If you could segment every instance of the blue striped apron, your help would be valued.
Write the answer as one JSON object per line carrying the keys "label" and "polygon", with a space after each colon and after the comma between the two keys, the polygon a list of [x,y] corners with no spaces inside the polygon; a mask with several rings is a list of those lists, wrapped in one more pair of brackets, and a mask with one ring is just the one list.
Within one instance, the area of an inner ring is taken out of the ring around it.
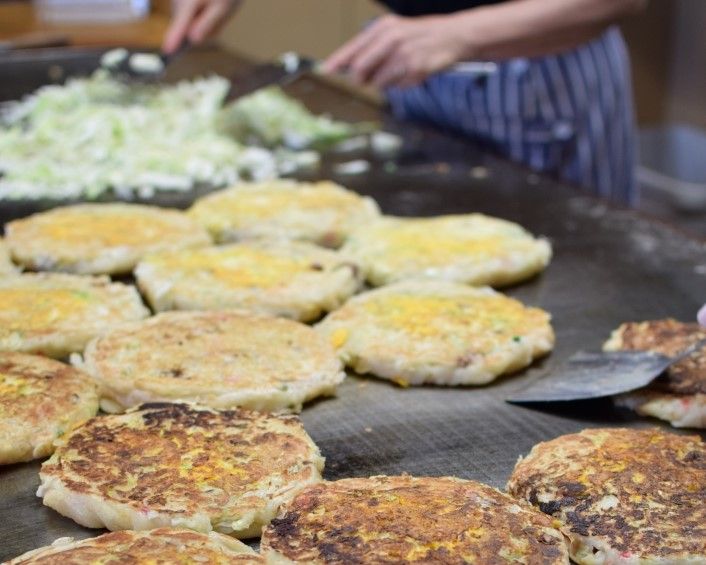
{"label": "blue striped apron", "polygon": [[419,86],[403,89],[389,89],[388,96],[393,111],[398,118],[425,121],[485,142],[501,154],[534,170],[559,177],[597,195],[633,205],[637,202],[635,175],[634,114],[633,110],[629,59],[623,39],[617,28],[610,28],[597,39],[569,51],[544,57],[511,59],[498,64],[498,71],[484,77],[450,72],[435,75]]}

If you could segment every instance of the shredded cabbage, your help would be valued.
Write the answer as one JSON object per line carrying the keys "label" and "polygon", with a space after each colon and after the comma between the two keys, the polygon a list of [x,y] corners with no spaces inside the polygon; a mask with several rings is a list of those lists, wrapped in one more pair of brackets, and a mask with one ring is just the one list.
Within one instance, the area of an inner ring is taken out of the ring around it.
{"label": "shredded cabbage", "polygon": [[255,94],[250,100],[239,101],[228,107],[223,106],[229,87],[228,80],[215,76],[166,86],[146,85],[127,85],[113,79],[107,72],[99,70],[90,77],[70,80],[64,85],[47,86],[4,109],[0,129],[0,199],[75,198],[95,198],[112,189],[120,198],[149,197],[157,190],[186,191],[197,185],[224,186],[244,177],[259,179],[270,178],[293,168],[301,160],[296,154],[243,145],[228,126],[234,113],[249,124],[246,137],[256,130],[275,146],[287,134],[309,139],[328,135],[344,136],[351,126],[314,116],[283,93],[275,94],[277,111],[273,111],[270,93]]}
{"label": "shredded cabbage", "polygon": [[313,146],[332,144],[358,132],[359,126],[334,120],[325,115],[315,116],[302,104],[288,95],[279,87],[274,86],[261,89],[236,101],[226,111],[225,127],[234,135],[240,139],[270,147],[283,145],[293,149],[301,149]]}

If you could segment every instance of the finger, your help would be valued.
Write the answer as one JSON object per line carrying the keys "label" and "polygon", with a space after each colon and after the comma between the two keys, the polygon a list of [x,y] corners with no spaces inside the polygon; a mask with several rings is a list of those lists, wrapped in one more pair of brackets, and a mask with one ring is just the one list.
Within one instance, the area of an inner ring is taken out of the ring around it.
{"label": "finger", "polygon": [[370,80],[371,84],[376,87],[382,89],[400,85],[405,78],[408,71],[404,61],[396,54],[394,54],[380,66]]}
{"label": "finger", "polygon": [[392,56],[399,42],[398,34],[393,34],[375,38],[356,53],[351,59],[349,64],[349,68],[355,80],[361,83],[369,82],[386,60]]}
{"label": "finger", "polygon": [[200,6],[200,0],[182,0],[176,4],[176,10],[169,28],[164,39],[162,49],[167,54],[174,52],[181,44],[186,36],[192,21]]}
{"label": "finger", "polygon": [[350,65],[351,60],[358,51],[374,39],[388,24],[382,25],[378,22],[376,22],[340,47],[325,60],[322,67],[323,71],[329,73],[342,72],[347,70]]}
{"label": "finger", "polygon": [[327,73],[345,72],[349,67],[351,59],[367,41],[367,35],[364,31],[365,38],[360,34],[347,42],[331,54],[323,63],[322,70]]}
{"label": "finger", "polygon": [[382,89],[393,87],[408,87],[416,85],[424,81],[427,75],[412,58],[405,56],[398,51],[382,66],[371,79],[370,83],[377,88]]}
{"label": "finger", "polygon": [[211,1],[194,19],[188,33],[190,41],[197,43],[202,41],[213,33],[225,20],[229,12],[229,3],[220,1]]}

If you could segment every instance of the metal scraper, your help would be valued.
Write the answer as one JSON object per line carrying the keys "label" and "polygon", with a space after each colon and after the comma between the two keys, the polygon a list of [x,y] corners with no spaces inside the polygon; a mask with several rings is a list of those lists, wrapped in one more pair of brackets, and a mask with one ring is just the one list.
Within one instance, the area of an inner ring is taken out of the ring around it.
{"label": "metal scraper", "polygon": [[645,387],[672,365],[680,361],[706,345],[706,340],[701,340],[674,357],[644,351],[580,352],[574,355],[564,364],[517,393],[506,399],[508,403],[522,403],[570,401],[612,396]]}
{"label": "metal scraper", "polygon": [[[330,75],[320,71],[321,65],[320,61],[292,52],[282,54],[277,61],[258,64],[231,77],[231,88],[227,97],[229,101],[239,98],[271,85],[285,86],[293,82],[303,75],[310,74],[316,75],[320,81],[345,91],[379,106],[384,103],[384,96],[373,87],[355,84],[346,78],[346,74]],[[454,74],[471,75],[478,77],[495,73],[498,67],[496,63],[480,61],[468,61],[452,65],[447,71]]]}
{"label": "metal scraper", "polygon": [[103,53],[100,62],[100,66],[111,73],[113,77],[125,83],[146,84],[156,83],[164,79],[168,66],[176,60],[190,48],[190,42],[185,39],[174,52],[167,54],[150,51],[132,51],[125,48],[112,49]]}
{"label": "metal scraper", "polygon": [[231,77],[231,87],[227,97],[228,101],[239,98],[271,85],[285,86],[305,74],[315,72],[317,65],[316,61],[310,58],[288,53],[282,56],[279,61],[261,63],[253,66]]}

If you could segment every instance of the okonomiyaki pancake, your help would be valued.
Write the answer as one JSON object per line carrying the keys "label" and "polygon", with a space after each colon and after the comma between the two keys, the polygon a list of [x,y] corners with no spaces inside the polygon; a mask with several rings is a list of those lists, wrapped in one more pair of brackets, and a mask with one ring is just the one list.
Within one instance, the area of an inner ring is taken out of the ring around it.
{"label": "okonomiyaki pancake", "polygon": [[548,353],[553,347],[554,337],[549,314],[537,308],[530,308],[489,288],[477,288],[441,281],[406,281],[387,286],[353,297],[344,306],[328,315],[317,327],[334,345],[344,363],[359,373],[370,373],[402,385],[431,383],[439,385],[478,385],[490,382],[498,376],[524,368],[535,358]]}
{"label": "okonomiyaki pancake", "polygon": [[664,432],[656,428],[634,429],[607,428],[586,430],[537,444],[526,457],[518,462],[508,484],[510,494],[527,500],[563,523],[563,529],[571,539],[571,556],[578,564],[653,564],[706,563],[706,444],[697,436],[678,435]]}
{"label": "okonomiyaki pancake", "polygon": [[230,564],[251,565],[264,565],[265,561],[248,546],[231,537],[211,531],[206,534],[184,529],[159,528],[146,531],[122,531],[109,533],[96,537],[76,541],[71,538],[60,538],[51,545],[31,551],[10,561],[6,565],[106,565],[120,563],[139,565],[149,565],[183,563],[190,563],[206,565],[226,565]]}
{"label": "okonomiyaki pancake", "polygon": [[0,238],[0,276],[14,274],[17,272],[17,269],[11,260],[9,252],[7,246],[2,238]]}
{"label": "okonomiyaki pancake", "polygon": [[306,485],[320,481],[323,459],[296,416],[270,415],[242,409],[218,411],[187,404],[145,404],[122,415],[98,416],[61,438],[52,457],[41,466],[39,494],[46,505],[86,527],[143,530],[159,527],[183,527],[203,532],[216,531],[242,537],[255,537],[274,516],[279,506]]}
{"label": "okonomiyaki pancake", "polygon": [[16,351],[37,353],[56,358],[67,357],[71,352],[81,351],[90,340],[100,334],[125,322],[141,319],[149,314],[135,288],[121,283],[112,283],[108,277],[93,277],[53,273],[28,273],[9,277],[0,277],[0,351]]}
{"label": "okonomiyaki pancake", "polygon": [[[706,428],[706,345],[685,359],[669,367],[663,376],[654,381],[648,387],[616,397],[617,404],[631,408],[642,415],[655,417],[669,422],[676,427],[687,427]],[[604,346],[606,351],[629,350],[650,351],[669,356],[675,356],[697,342],[706,338],[706,330],[695,323],[685,323],[672,319],[666,319],[635,323],[626,323],[614,331],[610,339]]]}
{"label": "okonomiyaki pancake", "polygon": [[6,227],[7,243],[15,260],[29,269],[67,272],[81,274],[117,274],[130,272],[141,258],[148,253],[207,245],[211,243],[208,232],[180,211],[136,204],[116,203],[99,204],[81,204],[56,208],[8,223]]}
{"label": "okonomiyaki pancake", "polygon": [[375,286],[405,279],[416,278],[451,281],[476,285],[500,286],[519,282],[543,271],[551,259],[551,248],[547,240],[536,238],[517,224],[508,221],[479,214],[469,214],[421,218],[385,217],[354,232],[343,247],[343,251],[364,267],[368,281]]}
{"label": "okonomiyaki pancake", "polygon": [[281,509],[280,514],[263,532],[261,551],[270,563],[304,562],[317,564],[476,563],[482,564],[519,563],[530,565],[568,564],[568,548],[564,536],[552,526],[552,520],[531,508],[490,487],[476,482],[447,477],[435,478],[418,478],[407,476],[378,476],[326,482],[307,487]]}
{"label": "okonomiyaki pancake", "polygon": [[135,272],[139,287],[155,310],[214,310],[235,309],[290,318],[302,321],[310,321],[335,308],[358,289],[362,281],[358,267],[340,254],[308,243],[288,241],[259,240],[223,246],[157,254],[148,257],[139,264]]}
{"label": "okonomiyaki pancake", "polygon": [[257,238],[277,238],[303,240],[330,247],[339,247],[352,230],[379,217],[378,205],[369,197],[363,197],[330,181],[307,183],[281,179],[258,183],[243,183],[232,188],[210,194],[198,200],[189,211],[189,215],[208,230],[217,241],[234,241]]}
{"label": "okonomiyaki pancake", "polygon": [[87,346],[82,359],[76,354],[71,360],[92,376],[100,385],[103,410],[115,412],[146,402],[188,400],[215,408],[229,408],[240,406],[260,410],[300,410],[304,402],[317,396],[334,394],[336,386],[346,378],[341,363],[328,341],[308,326],[291,320],[233,312],[190,312],[165,312],[143,321],[124,326],[95,339]]}
{"label": "okonomiyaki pancake", "polygon": [[74,368],[57,361],[35,355],[7,352],[0,352],[0,465],[28,461],[52,454],[54,440],[71,430],[74,426],[94,416],[98,409],[98,398],[97,387],[89,376]]}

